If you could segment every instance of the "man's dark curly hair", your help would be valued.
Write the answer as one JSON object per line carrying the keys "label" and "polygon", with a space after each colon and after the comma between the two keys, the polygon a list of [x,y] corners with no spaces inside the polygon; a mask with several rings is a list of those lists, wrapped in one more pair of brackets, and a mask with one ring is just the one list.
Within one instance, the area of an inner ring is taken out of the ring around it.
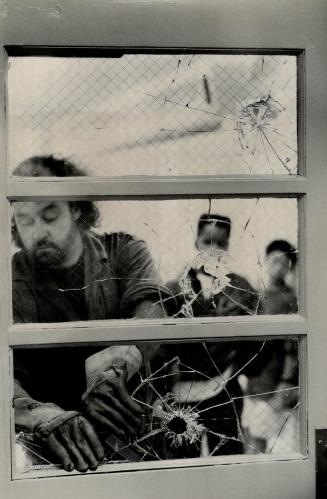
{"label": "man's dark curly hair", "polygon": [[[53,155],[47,155],[43,156],[33,156],[23,161],[13,170],[13,176],[36,177],[44,176],[63,177],[84,177],[88,175],[86,171],[77,166],[72,162],[64,158],[58,158]],[[79,226],[82,230],[88,230],[99,225],[100,213],[98,208],[93,201],[86,201],[69,201],[69,204],[72,209],[79,210],[81,214],[77,222]],[[16,225],[13,220],[12,235],[15,243],[19,242]]]}

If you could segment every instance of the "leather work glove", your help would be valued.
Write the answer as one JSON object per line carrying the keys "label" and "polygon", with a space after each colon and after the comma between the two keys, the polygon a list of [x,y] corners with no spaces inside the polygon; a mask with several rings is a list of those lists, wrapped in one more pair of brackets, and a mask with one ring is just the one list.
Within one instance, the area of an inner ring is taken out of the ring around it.
{"label": "leather work glove", "polygon": [[130,397],[126,387],[126,383],[137,371],[141,366],[143,361],[141,351],[134,345],[113,345],[98,352],[86,359],[85,364],[86,379],[88,387],[82,398],[82,411],[92,423],[103,430],[108,431],[120,437],[134,433],[140,425],[142,411],[138,404]]}
{"label": "leather work glove", "polygon": [[87,389],[82,398],[82,411],[94,425],[115,434],[117,437],[134,434],[141,423],[142,408],[132,399],[127,390],[126,385],[128,370],[126,363],[122,364],[117,363],[107,370],[98,375],[93,381]]}
{"label": "leather work glove", "polygon": [[75,411],[65,411],[54,404],[50,403],[42,403],[26,397],[20,397],[13,400],[15,411],[15,424],[17,430],[32,434],[48,448],[59,460],[66,471],[72,471],[75,467],[78,471],[85,472],[89,469],[95,470],[104,457],[104,453],[102,445],[90,422],[79,413]]}

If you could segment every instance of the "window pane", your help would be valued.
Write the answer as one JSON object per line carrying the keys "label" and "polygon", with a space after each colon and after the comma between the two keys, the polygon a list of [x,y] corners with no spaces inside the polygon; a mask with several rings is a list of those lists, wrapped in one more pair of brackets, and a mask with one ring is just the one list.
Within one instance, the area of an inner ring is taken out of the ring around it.
{"label": "window pane", "polygon": [[176,318],[181,318],[268,314],[289,314],[298,312],[297,247],[298,219],[296,198],[190,199],[106,201],[96,204],[90,201],[67,202],[63,201],[13,202],[13,304],[14,322],[56,322],[81,320],[143,318],[157,318],[166,315]]}
{"label": "window pane", "polygon": [[73,158],[88,175],[106,176],[157,175],[295,174],[298,170],[297,137],[297,57],[292,55],[156,54],[143,53],[111,58],[11,57],[8,75],[9,103],[9,127],[11,172],[17,163],[32,155],[52,154]]}
{"label": "window pane", "polygon": [[[224,340],[160,344],[145,342],[137,346],[125,345],[102,347],[66,347],[14,350],[16,380],[20,383],[14,403],[16,418],[16,465],[20,473],[51,463],[59,465],[62,461],[48,450],[48,435],[53,433],[60,440],[60,422],[66,421],[68,415],[73,419],[80,416],[66,411],[79,411],[91,421],[105,449],[105,459],[101,463],[121,463],[192,458],[236,454],[285,454],[300,451],[299,436],[299,412],[300,402],[298,358],[298,339]],[[122,434],[98,421],[90,408],[97,410],[118,428],[124,430]],[[116,414],[112,415],[103,403],[97,406],[98,398],[115,408]],[[117,384],[127,390],[124,394],[117,390]],[[19,392],[23,387],[26,391],[23,399]],[[78,441],[75,434],[70,440]],[[104,391],[109,393],[106,401]]]}

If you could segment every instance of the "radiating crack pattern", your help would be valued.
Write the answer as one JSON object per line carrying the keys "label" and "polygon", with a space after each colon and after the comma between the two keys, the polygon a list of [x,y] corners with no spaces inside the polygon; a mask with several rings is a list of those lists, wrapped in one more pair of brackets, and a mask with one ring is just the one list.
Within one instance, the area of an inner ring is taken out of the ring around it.
{"label": "radiating crack pattern", "polygon": [[[243,364],[231,369],[225,366],[225,362],[221,368],[213,358],[213,353],[219,353],[222,344],[217,340],[213,342],[198,342],[178,345],[180,356],[169,355],[169,344],[161,345],[165,352],[164,356],[154,361],[146,370],[142,369],[134,377],[131,388],[132,398],[144,408],[143,424],[134,437],[125,442],[113,436],[105,437],[106,457],[103,463],[122,463],[171,459],[196,458],[245,452],[262,453],[247,438],[243,423],[240,402],[244,403],[247,398],[257,398],[279,394],[285,394],[298,389],[298,385],[283,389],[276,389],[269,393],[264,392],[253,395],[242,394],[236,395],[231,385],[242,373],[249,373],[249,368],[255,369],[259,365],[267,343],[271,344],[274,340],[264,342],[256,340],[250,343],[252,356]],[[43,452],[42,447],[29,435],[20,433],[15,437],[20,449],[18,465],[21,473],[46,467],[51,467],[51,461]],[[281,438],[285,439],[287,448],[287,436],[280,437],[287,423],[298,411],[299,401],[283,413],[279,423],[273,422],[276,428],[273,440],[265,452],[272,453]],[[206,366],[204,372],[181,361],[186,356],[187,347],[198,354],[202,361],[194,359],[194,364]],[[248,341],[240,341],[238,347],[246,351],[250,345]],[[24,461],[22,453],[28,449],[29,458]],[[235,350],[235,341],[229,347]]]}
{"label": "radiating crack pattern", "polygon": [[12,167],[30,155],[55,153],[72,158],[96,176],[161,175],[280,174],[293,175],[297,173],[297,80],[296,57],[278,55],[198,54],[126,54],[118,58],[93,58],[29,58],[28,66],[23,58],[10,58],[9,93],[10,156],[13,162]]}

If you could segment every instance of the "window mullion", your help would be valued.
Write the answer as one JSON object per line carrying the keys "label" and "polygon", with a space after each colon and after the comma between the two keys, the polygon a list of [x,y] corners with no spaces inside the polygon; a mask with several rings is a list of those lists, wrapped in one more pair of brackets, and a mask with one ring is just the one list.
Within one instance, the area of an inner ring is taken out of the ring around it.
{"label": "window mullion", "polygon": [[52,324],[15,325],[10,328],[10,346],[46,345],[58,343],[64,344],[115,341],[136,341],[151,340],[156,341],[180,339],[215,338],[219,337],[223,338],[264,336],[295,335],[305,335],[307,331],[306,320],[299,316],[256,316],[254,320],[249,317],[239,317],[228,321],[224,318],[216,318],[212,321],[200,319],[185,320],[178,324],[173,320],[167,319],[164,324],[160,321],[140,320],[136,322],[126,321],[95,321]]}
{"label": "window mullion", "polygon": [[281,176],[251,178],[247,177],[240,178],[218,177],[210,178],[201,176],[199,177],[182,177],[173,179],[169,177],[127,178],[88,178],[76,180],[55,180],[39,179],[9,180],[7,184],[7,196],[9,200],[40,200],[46,198],[74,199],[97,196],[102,198],[111,197],[156,196],[211,196],[215,195],[234,196],[270,195],[274,194],[287,195],[292,194],[297,195],[304,194],[307,190],[307,179],[299,176],[289,178]]}

